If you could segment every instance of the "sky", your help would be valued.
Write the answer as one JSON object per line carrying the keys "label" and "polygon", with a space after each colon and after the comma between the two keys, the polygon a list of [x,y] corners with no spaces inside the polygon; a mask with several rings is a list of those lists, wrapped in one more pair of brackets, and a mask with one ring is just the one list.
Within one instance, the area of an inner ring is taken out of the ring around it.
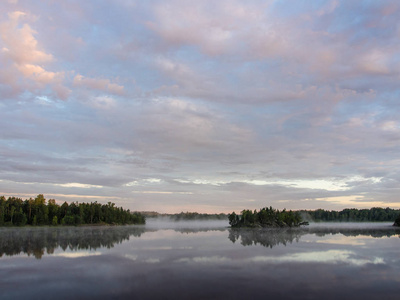
{"label": "sky", "polygon": [[127,209],[168,213],[191,211],[210,213],[224,213],[272,206],[279,209],[329,209],[385,207],[400,208],[400,2],[394,1],[210,0],[189,1],[179,0],[99,0],[95,1],[1,0],[0,6],[0,195],[27,198],[40,194],[59,203],[75,201],[106,203],[110,201]]}

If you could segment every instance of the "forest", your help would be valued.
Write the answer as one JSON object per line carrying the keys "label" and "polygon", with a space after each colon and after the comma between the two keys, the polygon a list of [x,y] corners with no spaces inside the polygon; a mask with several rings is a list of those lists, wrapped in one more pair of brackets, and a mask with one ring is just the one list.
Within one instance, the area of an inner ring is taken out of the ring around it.
{"label": "forest", "polygon": [[0,226],[20,226],[31,225],[35,226],[48,225],[79,225],[102,224],[114,224],[118,225],[133,224],[145,224],[145,217],[139,213],[124,209],[120,207],[116,207],[114,203],[101,204],[96,202],[84,203],[73,202],[69,204],[65,201],[60,207],[53,198],[47,201],[40,193],[37,197],[24,200],[14,197],[5,198],[4,196],[0,196]]}
{"label": "forest", "polygon": [[239,227],[296,227],[302,225],[308,225],[308,222],[302,222],[302,218],[299,212],[289,211],[284,210],[280,211],[271,207],[267,208],[268,207],[258,210],[260,211],[242,210],[241,215],[237,215],[234,211],[228,216],[229,222],[232,228]]}
{"label": "forest", "polygon": [[281,211],[271,208],[263,208],[258,211],[243,210],[239,216],[234,212],[228,216],[229,224],[233,227],[291,227],[295,226],[306,225],[310,222],[394,222],[394,226],[400,226],[400,209],[382,208],[374,207],[370,209],[360,209],[350,208],[339,211],[331,211],[322,209],[312,210],[286,211],[285,209]]}
{"label": "forest", "polygon": [[393,222],[396,218],[400,216],[400,210],[398,209],[384,208],[374,207],[370,209],[361,209],[349,208],[339,211],[331,211],[322,209],[312,210],[303,210],[299,211],[303,218],[309,221],[320,222],[320,221],[325,222]]}
{"label": "forest", "polygon": [[399,215],[396,219],[393,225],[399,227],[400,227],[400,213]]}

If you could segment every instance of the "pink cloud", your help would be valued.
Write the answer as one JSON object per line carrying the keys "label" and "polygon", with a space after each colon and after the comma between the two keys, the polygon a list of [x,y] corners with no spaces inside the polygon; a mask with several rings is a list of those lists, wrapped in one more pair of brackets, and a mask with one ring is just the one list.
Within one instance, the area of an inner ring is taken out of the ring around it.
{"label": "pink cloud", "polygon": [[97,90],[99,90],[107,92],[114,94],[119,94],[119,95],[123,94],[124,90],[124,86],[113,83],[110,80],[106,79],[101,79],[91,78],[85,77],[79,74],[74,77],[73,82],[74,86],[79,86]]}
{"label": "pink cloud", "polygon": [[[165,41],[171,45],[189,44],[198,46],[203,52],[209,55],[222,55],[237,50],[236,46],[237,37],[243,30],[247,30],[246,22],[253,20],[259,20],[262,16],[260,8],[244,5],[239,2],[225,1],[212,2],[206,1],[191,3],[185,3],[173,1],[172,3],[164,4],[155,7],[154,12],[157,21],[147,23],[149,28],[153,30],[161,36]],[[268,1],[262,7],[269,6]]]}
{"label": "pink cloud", "polygon": [[32,63],[45,63],[53,60],[53,56],[39,49],[38,42],[34,37],[35,31],[27,24],[23,24],[22,28],[19,25],[21,19],[27,15],[27,13],[16,11],[8,14],[9,21],[5,22],[0,25],[0,34],[5,46],[7,56],[17,64]]}
{"label": "pink cloud", "polygon": [[[8,13],[8,20],[0,24],[0,35],[3,46],[0,52],[0,60],[4,62],[4,67],[0,75],[4,82],[8,82],[8,89],[11,89],[13,94],[19,93],[25,90],[31,91],[44,88],[47,86],[51,86],[56,96],[61,99],[65,100],[71,91],[63,85],[64,77],[64,72],[54,72],[46,70],[44,65],[53,61],[55,57],[39,48],[39,44],[34,35],[37,33],[26,23],[20,26],[20,22],[25,18],[31,17],[28,13],[17,11]],[[4,74],[11,74],[12,80],[8,80]]]}
{"label": "pink cloud", "polygon": [[62,72],[54,73],[56,72],[50,72],[37,65],[28,64],[24,64],[22,65],[18,65],[16,66],[19,71],[26,77],[28,77],[35,81],[39,83],[45,84],[49,84],[55,82],[61,82],[64,77],[64,73]]}

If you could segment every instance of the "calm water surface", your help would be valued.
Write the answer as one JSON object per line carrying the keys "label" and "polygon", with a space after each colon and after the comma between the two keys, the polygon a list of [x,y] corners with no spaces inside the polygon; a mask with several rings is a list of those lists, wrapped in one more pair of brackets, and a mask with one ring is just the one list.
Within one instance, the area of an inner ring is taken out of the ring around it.
{"label": "calm water surface", "polygon": [[305,229],[279,230],[260,229],[250,230],[230,230],[226,222],[165,222],[149,219],[146,226],[35,228],[0,228],[0,299],[222,299],[256,299],[260,298],[297,299],[400,299],[400,230],[393,227],[389,223],[333,224],[311,225]]}

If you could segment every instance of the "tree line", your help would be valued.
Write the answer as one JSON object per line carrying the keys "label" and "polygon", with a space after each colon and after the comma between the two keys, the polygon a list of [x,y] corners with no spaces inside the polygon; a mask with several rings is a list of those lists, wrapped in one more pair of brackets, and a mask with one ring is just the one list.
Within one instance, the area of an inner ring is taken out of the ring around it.
{"label": "tree line", "polygon": [[238,215],[234,212],[228,215],[229,223],[232,227],[290,227],[308,224],[308,221],[319,222],[391,222],[395,221],[395,225],[400,226],[400,209],[383,208],[375,207],[368,209],[361,209],[349,208],[339,211],[319,209],[315,210],[310,210],[288,211],[284,210],[280,211],[271,207],[267,208],[263,208],[258,211],[256,210],[252,211],[247,209],[242,211],[240,215]]}
{"label": "tree line", "polygon": [[226,220],[227,215],[222,213],[218,214],[196,213],[198,212],[180,212],[182,213],[173,214],[169,215],[170,218],[175,221],[179,221],[183,220],[187,221],[192,220]]}
{"label": "tree line", "polygon": [[229,223],[232,227],[291,227],[303,225],[308,225],[308,222],[302,222],[302,218],[299,212],[291,211],[286,211],[286,209],[280,211],[271,207],[267,208],[268,207],[258,210],[260,211],[243,210],[239,216],[234,212],[228,215]]}
{"label": "tree line", "polygon": [[201,220],[225,220],[228,216],[227,214],[223,213],[218,213],[210,214],[206,213],[190,212],[183,212],[171,214],[164,213],[160,213],[153,211],[142,211],[141,213],[147,217],[148,218],[162,218],[167,217],[174,221],[180,221]]}
{"label": "tree line", "polygon": [[331,211],[322,209],[312,210],[304,210],[300,211],[301,215],[308,220],[317,222],[321,221],[326,222],[387,222],[393,222],[400,214],[400,210],[398,209],[384,208],[374,207],[370,209],[360,209],[350,208],[339,211]]}
{"label": "tree line", "polygon": [[396,219],[393,225],[399,227],[400,227],[400,213],[399,215]]}
{"label": "tree line", "polygon": [[0,196],[0,226],[20,226],[31,225],[35,226],[46,225],[70,225],[93,224],[145,224],[145,217],[139,213],[126,210],[121,207],[116,207],[114,203],[101,204],[96,202],[84,203],[73,202],[69,204],[65,201],[60,207],[53,198],[46,201],[42,193],[36,197],[24,200],[14,197],[5,198],[4,196]]}

